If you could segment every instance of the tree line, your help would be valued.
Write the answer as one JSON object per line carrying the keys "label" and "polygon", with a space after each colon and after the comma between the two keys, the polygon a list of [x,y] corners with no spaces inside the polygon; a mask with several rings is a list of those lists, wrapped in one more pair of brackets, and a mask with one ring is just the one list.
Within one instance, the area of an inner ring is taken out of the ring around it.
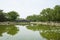
{"label": "tree line", "polygon": [[2,11],[4,10],[0,10],[0,22],[11,21],[15,21],[18,17],[19,16],[17,12],[15,11],[11,11],[6,13]]}
{"label": "tree line", "polygon": [[[56,5],[55,7],[51,8],[47,8],[42,10],[39,15],[31,15],[26,17],[26,19],[21,18],[24,20],[26,20],[36,22],[42,21],[43,22],[51,22],[49,21],[56,22],[60,22],[60,5]],[[9,21],[15,21],[16,19],[20,20],[21,19],[17,17],[19,17],[19,15],[16,11],[12,11],[5,13],[7,12],[3,12],[3,10],[0,10],[0,22]]]}
{"label": "tree line", "polygon": [[48,22],[46,21],[51,22],[49,21],[56,22],[60,22],[60,5],[56,5],[55,7],[51,8],[47,8],[42,10],[39,15],[33,15],[27,16],[27,18],[25,19],[36,22],[37,21]]}

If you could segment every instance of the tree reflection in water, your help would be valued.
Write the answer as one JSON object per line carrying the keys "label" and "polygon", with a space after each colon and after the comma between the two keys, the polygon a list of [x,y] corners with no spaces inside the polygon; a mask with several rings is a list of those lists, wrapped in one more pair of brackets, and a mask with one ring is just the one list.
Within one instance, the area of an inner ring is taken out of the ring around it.
{"label": "tree reflection in water", "polygon": [[35,31],[39,31],[40,35],[48,40],[59,40],[60,38],[60,27],[58,26],[50,26],[46,25],[48,26],[44,25],[37,25],[31,26],[32,25],[28,26],[27,25],[27,29],[29,29]]}
{"label": "tree reflection in water", "polygon": [[2,34],[6,32],[7,34],[14,35],[19,31],[17,27],[14,26],[16,25],[0,25],[0,36],[2,36]]}

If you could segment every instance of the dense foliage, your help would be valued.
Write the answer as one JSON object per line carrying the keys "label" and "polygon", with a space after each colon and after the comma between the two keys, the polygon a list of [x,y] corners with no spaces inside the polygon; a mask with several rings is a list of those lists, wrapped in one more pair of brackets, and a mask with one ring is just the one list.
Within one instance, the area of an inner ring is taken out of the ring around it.
{"label": "dense foliage", "polygon": [[[41,21],[46,22],[46,21],[50,22],[51,21],[56,22],[60,22],[60,5],[56,5],[53,9],[49,8],[44,9],[41,11],[39,15],[33,15],[27,16],[26,20],[37,22],[35,21]],[[6,13],[2,11],[4,10],[0,10],[0,22],[9,21],[15,21],[18,17],[19,16],[17,12],[13,11],[8,12]]]}
{"label": "dense foliage", "polygon": [[18,14],[17,12],[13,11],[6,13],[2,11],[4,10],[0,10],[0,22],[9,21],[15,21],[19,15]]}
{"label": "dense foliage", "polygon": [[6,21],[6,18],[4,13],[3,10],[0,10],[0,20],[1,22]]}
{"label": "dense foliage", "polygon": [[27,18],[27,20],[36,21],[50,21],[48,22],[52,21],[56,22],[60,22],[60,5],[56,5],[53,9],[49,8],[43,9],[40,13],[39,15],[35,15],[27,16],[26,20]]}

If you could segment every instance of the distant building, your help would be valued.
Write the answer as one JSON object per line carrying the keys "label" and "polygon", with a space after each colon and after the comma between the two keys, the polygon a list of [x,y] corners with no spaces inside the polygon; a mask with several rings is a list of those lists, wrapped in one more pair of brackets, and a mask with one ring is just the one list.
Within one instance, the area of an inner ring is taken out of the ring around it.
{"label": "distant building", "polygon": [[16,22],[31,22],[28,20],[16,20]]}

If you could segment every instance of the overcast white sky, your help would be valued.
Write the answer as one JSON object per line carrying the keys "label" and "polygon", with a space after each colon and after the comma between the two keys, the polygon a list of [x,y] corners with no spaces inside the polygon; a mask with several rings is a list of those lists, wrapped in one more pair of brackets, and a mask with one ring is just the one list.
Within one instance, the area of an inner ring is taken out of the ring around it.
{"label": "overcast white sky", "polygon": [[47,8],[52,8],[56,5],[60,5],[60,0],[0,0],[0,9],[4,10],[4,12],[15,11],[19,13],[20,15],[20,17],[25,18],[29,15],[38,14],[40,13],[42,9]]}

